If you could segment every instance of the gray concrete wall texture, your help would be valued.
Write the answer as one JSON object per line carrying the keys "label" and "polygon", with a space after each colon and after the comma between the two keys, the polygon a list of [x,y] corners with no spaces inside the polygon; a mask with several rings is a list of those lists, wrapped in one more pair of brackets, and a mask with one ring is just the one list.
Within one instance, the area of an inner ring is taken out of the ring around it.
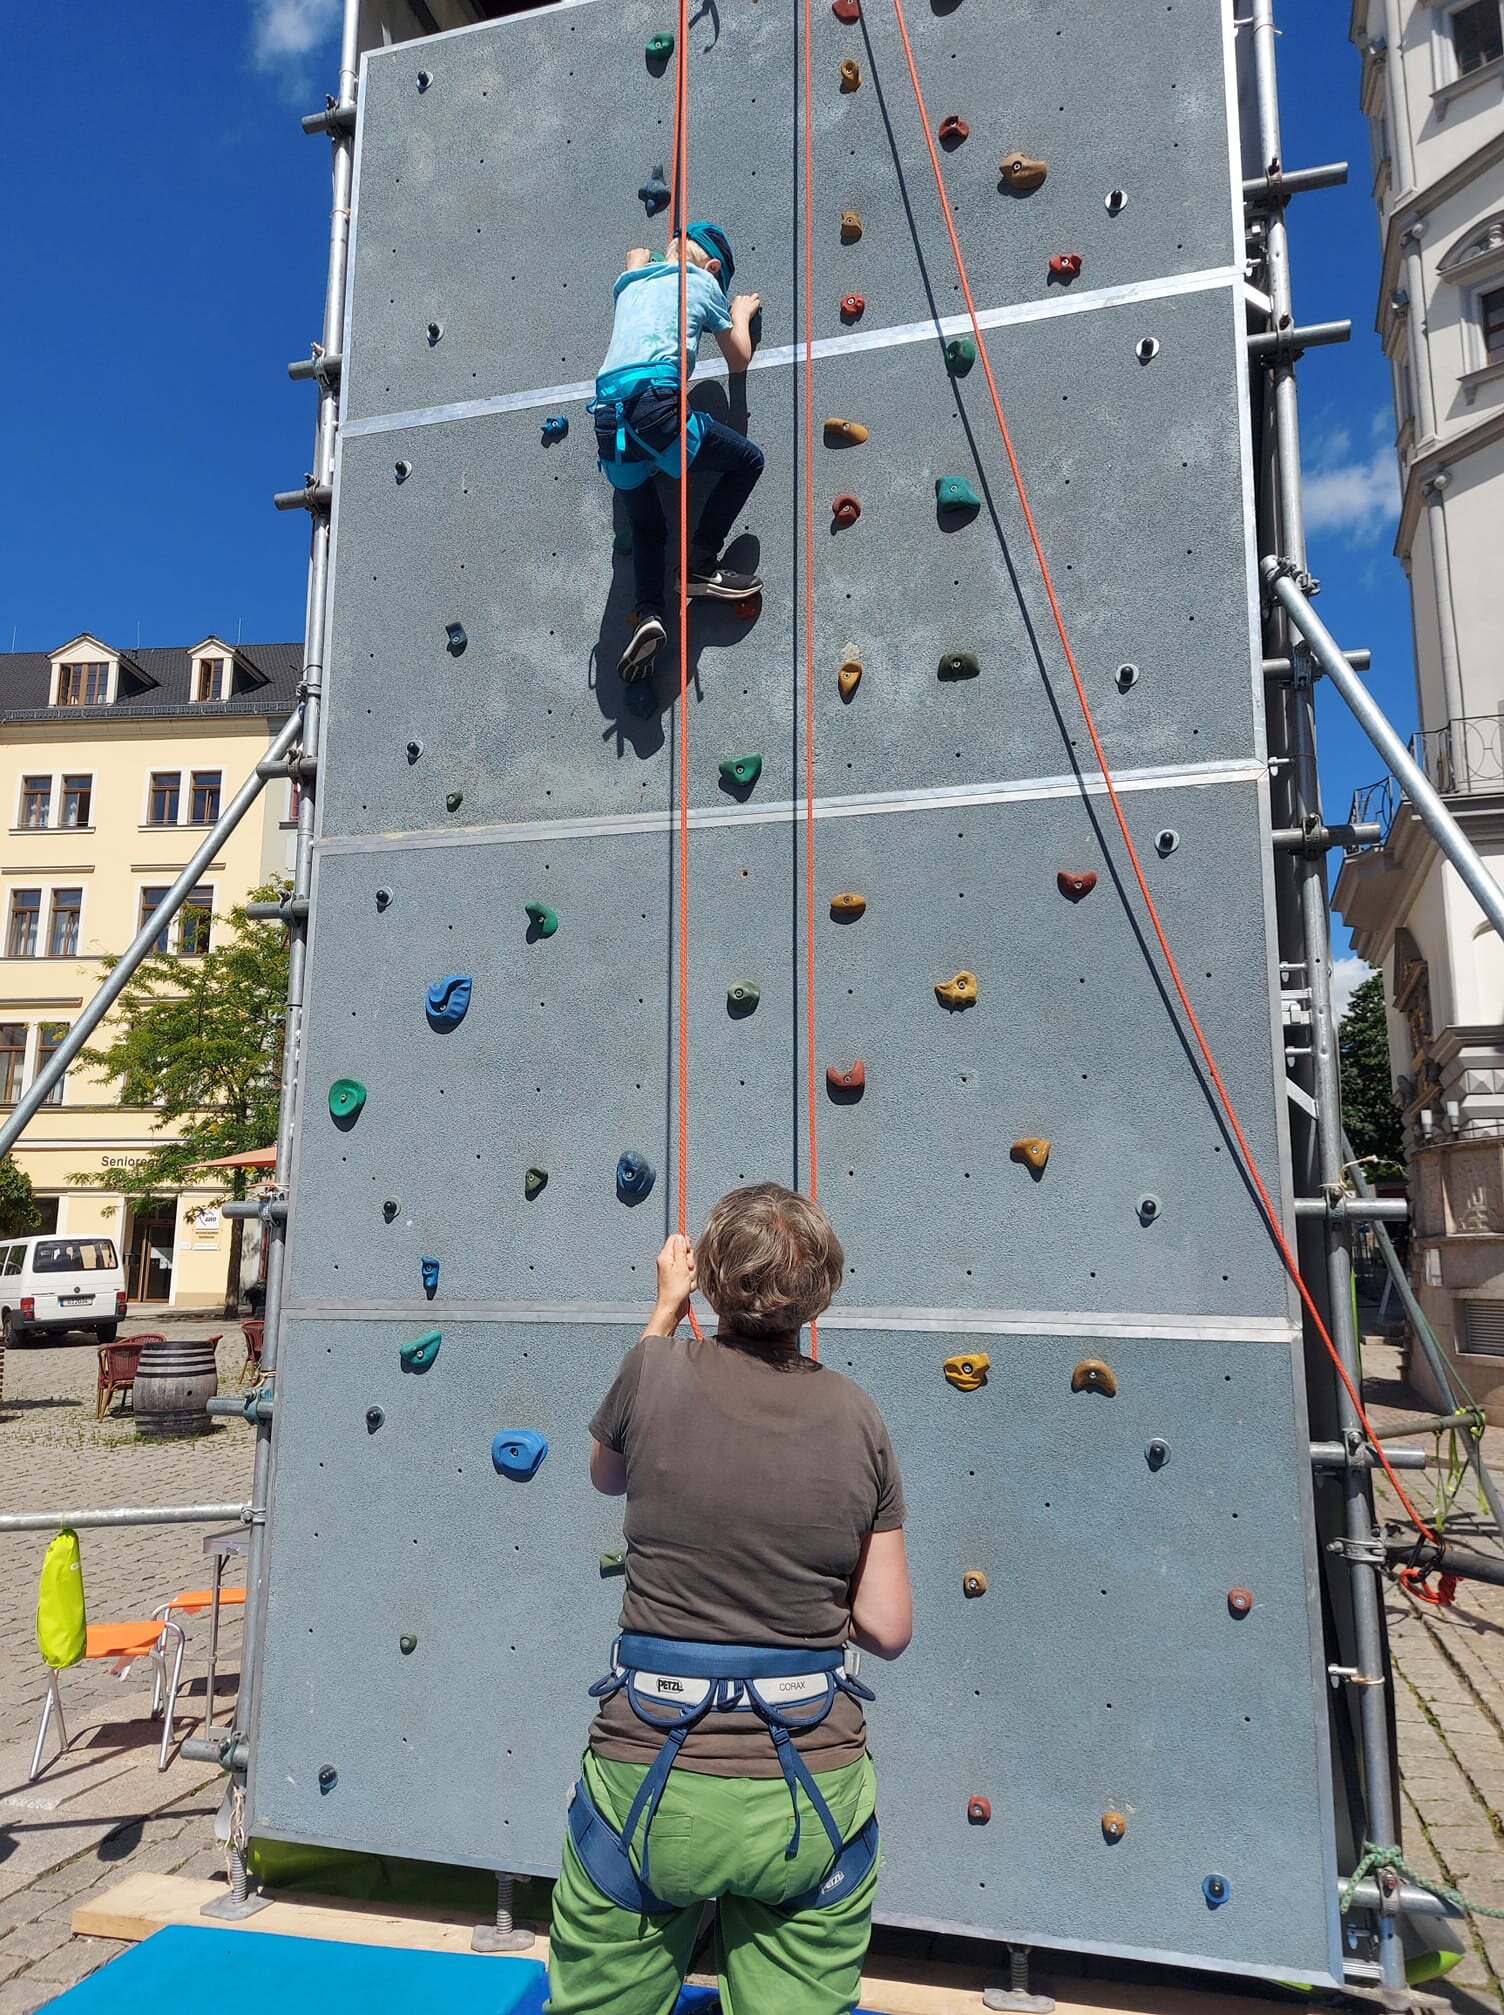
{"label": "gray concrete wall texture", "polygon": [[[1293,1299],[1166,989],[1051,627],[980,371],[953,379],[941,351],[960,302],[889,0],[867,0],[855,25],[814,4],[816,404],[871,429],[862,446],[816,449],[816,914],[803,915],[799,197],[795,0],[703,14],[690,32],[691,211],[721,218],[764,305],[762,348],[744,385],[703,369],[694,398],[745,423],[769,458],[736,545],[767,581],[759,611],[692,609],[689,711],[689,1220],[733,1183],[806,1171],[804,936],[817,948],[816,1065],[866,1063],[865,1096],[819,1108],[820,1191],[846,1243],[850,1270],[820,1348],[880,1401],[905,1467],[918,1608],[913,1650],[876,1676],[887,1920],[1312,1979],[1337,1969],[1331,1775]],[[584,1],[369,56],[364,67],[307,1029],[277,1426],[268,1625],[251,1791],[254,1828],[276,1836],[542,1873],[556,1868],[565,1797],[618,1606],[616,1510],[585,1482],[586,1423],[651,1294],[654,1247],[675,1217],[677,664],[668,648],[638,714],[614,674],[632,589],[585,408],[625,247],[663,241],[635,190],[670,151],[674,79],[644,63],[647,37],[674,24],[661,0]],[[1085,10],[1050,0],[908,0],[929,111],[971,123],[944,167],[994,364],[1083,674],[1170,937],[1266,1178],[1282,1188],[1284,1087],[1270,1009],[1267,853],[1225,9],[1209,0]],[[494,1474],[490,1436],[508,1426],[543,1432],[550,1454],[528,1484]],[[466,1019],[433,1031],[424,989],[452,973],[474,981]],[[935,477],[966,474],[985,505],[958,528],[936,516]],[[996,165],[1015,146],[1050,163],[1037,193],[1009,193]],[[624,1205],[612,1178],[624,1149],[656,1165],[652,1195]],[[948,1014],[933,988],[960,968],[978,976],[977,1004]],[[764,765],[751,792],[726,791],[720,759],[755,749]],[[432,1326],[444,1339],[429,1370],[403,1372],[400,1346]],[[943,1359],[985,1349],[986,1384],[956,1391]],[[368,1093],[354,1118],[330,1116],[329,1085],[348,1076]],[[1108,1361],[1117,1395],[1071,1390],[1077,1364]],[[855,526],[830,530],[824,508],[843,489],[863,501]],[[1038,1178],[1009,1153],[1026,1136],[1052,1143]],[[866,670],[844,705],[835,668],[854,644]],[[980,676],[942,682],[940,657],[974,650]],[[1082,903],[1058,891],[1059,870],[1098,875]],[[761,988],[755,1014],[727,1011],[735,980]],[[1085,260],[1069,288],[1046,277],[1059,251]],[[530,898],[558,912],[556,935],[528,930]],[[855,921],[827,909],[846,889],[868,899]]]}

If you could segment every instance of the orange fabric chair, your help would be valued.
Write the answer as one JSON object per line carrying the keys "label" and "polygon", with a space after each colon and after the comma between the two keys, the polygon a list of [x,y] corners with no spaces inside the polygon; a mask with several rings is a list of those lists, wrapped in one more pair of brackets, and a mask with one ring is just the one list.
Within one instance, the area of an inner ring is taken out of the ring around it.
{"label": "orange fabric chair", "polygon": [[[158,1758],[159,1772],[166,1769],[185,1646],[183,1626],[160,1615],[137,1621],[86,1626],[85,1660],[114,1659],[116,1675],[124,1677],[136,1659],[147,1658],[153,1667],[153,1687],[150,1714],[154,1720],[161,1711],[164,1726]],[[41,1775],[43,1747],[52,1717],[56,1714],[60,1739],[59,1755],[67,1750],[69,1740],[63,1718],[57,1670],[49,1666],[47,1689],[28,1782]]]}
{"label": "orange fabric chair", "polygon": [[142,1335],[99,1347],[96,1416],[96,1420],[104,1418],[111,1396],[117,1391],[129,1396],[132,1392],[143,1346],[148,1342],[163,1341],[161,1335]]}
{"label": "orange fabric chair", "polygon": [[240,1382],[243,1386],[260,1371],[264,1339],[264,1321],[252,1318],[242,1325],[246,1346],[246,1358],[240,1376]]}
{"label": "orange fabric chair", "polygon": [[[215,1598],[213,1589],[182,1591],[159,1609],[157,1615],[164,1621],[174,1612],[193,1615],[212,1608]],[[220,1607],[243,1605],[246,1597],[245,1588],[226,1588],[219,1590]]]}

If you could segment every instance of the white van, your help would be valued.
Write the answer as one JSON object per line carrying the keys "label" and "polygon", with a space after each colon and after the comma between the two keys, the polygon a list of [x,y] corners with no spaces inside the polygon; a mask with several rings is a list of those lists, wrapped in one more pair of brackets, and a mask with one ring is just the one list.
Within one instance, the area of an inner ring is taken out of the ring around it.
{"label": "white van", "polygon": [[124,1272],[114,1242],[105,1237],[53,1235],[31,1237],[0,1243],[0,1315],[6,1344],[16,1344],[32,1336],[76,1330],[91,1330],[101,1343],[114,1342],[127,1302]]}

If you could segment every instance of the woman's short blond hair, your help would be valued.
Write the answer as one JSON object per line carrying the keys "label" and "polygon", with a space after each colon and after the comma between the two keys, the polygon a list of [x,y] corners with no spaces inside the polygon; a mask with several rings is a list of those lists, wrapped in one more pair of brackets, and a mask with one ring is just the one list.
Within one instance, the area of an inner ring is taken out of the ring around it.
{"label": "woman's short blond hair", "polygon": [[729,1192],[713,1208],[695,1250],[698,1285],[726,1325],[737,1334],[755,1338],[789,1335],[819,1315],[829,1304],[844,1276],[844,1250],[824,1212],[812,1200],[779,1184],[768,1181]]}

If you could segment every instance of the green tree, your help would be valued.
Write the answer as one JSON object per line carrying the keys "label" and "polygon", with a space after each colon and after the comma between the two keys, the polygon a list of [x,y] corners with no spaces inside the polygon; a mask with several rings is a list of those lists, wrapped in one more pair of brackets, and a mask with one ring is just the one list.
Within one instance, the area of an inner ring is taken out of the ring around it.
{"label": "green tree", "polygon": [[[208,1161],[269,1146],[276,1140],[288,967],[287,934],[282,924],[250,921],[243,903],[214,921],[215,944],[200,956],[154,953],[139,967],[105,1026],[109,1040],[80,1054],[130,1107],[157,1109],[152,1130],[175,1136],[129,1170],[79,1172],[72,1181],[122,1193],[135,1203],[184,1187]],[[244,1221],[233,1218],[224,1313],[232,1317],[239,1305]],[[226,1187],[237,1200],[246,1197],[253,1171],[222,1170]],[[275,882],[253,891],[249,900],[275,900],[286,894],[286,884]]]}
{"label": "green tree", "polygon": [[1386,1029],[1384,980],[1382,973],[1375,973],[1356,988],[1338,1029],[1344,1123],[1356,1156],[1374,1158],[1369,1175],[1404,1176],[1403,1125],[1392,1091]]}
{"label": "green tree", "polygon": [[6,1154],[0,1161],[0,1240],[21,1237],[36,1230],[40,1222],[40,1213],[30,1178],[19,1166],[12,1155]]}

